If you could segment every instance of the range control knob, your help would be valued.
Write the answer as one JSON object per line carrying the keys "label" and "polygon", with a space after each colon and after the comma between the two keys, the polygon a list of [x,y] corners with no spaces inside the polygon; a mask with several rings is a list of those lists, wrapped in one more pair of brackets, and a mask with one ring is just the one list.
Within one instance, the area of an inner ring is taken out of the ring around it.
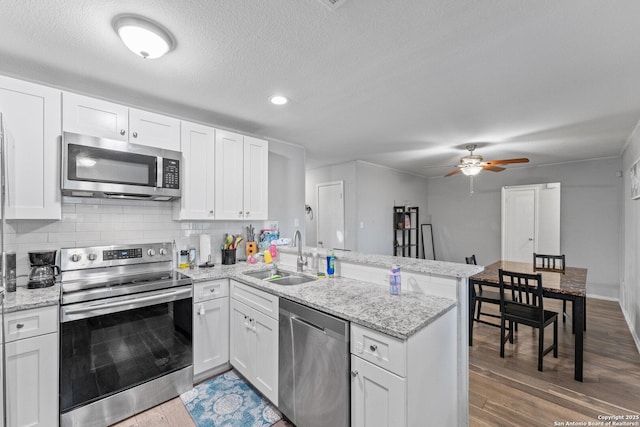
{"label": "range control knob", "polygon": [[88,260],[91,261],[95,261],[97,259],[97,255],[95,253],[92,253],[88,254]]}
{"label": "range control knob", "polygon": [[159,249],[159,255],[161,256],[165,256],[167,253],[166,247],[165,249],[164,247]]}
{"label": "range control knob", "polygon": [[71,261],[74,262],[79,262],[81,258],[81,256],[77,254],[73,254],[71,257]]}
{"label": "range control knob", "polygon": [[155,249],[151,248],[147,251],[148,256],[152,257],[156,255],[156,253]]}

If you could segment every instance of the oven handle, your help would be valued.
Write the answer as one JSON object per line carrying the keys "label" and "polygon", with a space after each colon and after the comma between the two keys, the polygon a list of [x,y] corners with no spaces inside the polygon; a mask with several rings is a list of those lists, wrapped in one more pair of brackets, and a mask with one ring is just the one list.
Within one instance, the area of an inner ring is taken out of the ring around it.
{"label": "oven handle", "polygon": [[[160,300],[164,300],[163,302],[173,301],[178,299],[183,296],[191,296],[192,291],[190,286],[189,288],[143,297],[139,297],[132,299],[122,300],[108,303],[98,304],[93,304],[89,306],[84,306],[75,308],[71,307],[63,307],[63,317],[70,315],[92,312],[94,311],[121,307],[126,306],[131,308],[131,309],[143,307],[149,305],[148,303]],[[117,309],[112,312],[118,311]]]}

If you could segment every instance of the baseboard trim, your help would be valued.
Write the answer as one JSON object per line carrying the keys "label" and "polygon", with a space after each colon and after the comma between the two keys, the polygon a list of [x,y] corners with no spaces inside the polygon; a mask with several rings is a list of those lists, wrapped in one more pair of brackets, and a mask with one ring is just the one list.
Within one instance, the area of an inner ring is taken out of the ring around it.
{"label": "baseboard trim", "polygon": [[637,334],[632,325],[631,319],[630,318],[627,312],[624,307],[620,304],[621,309],[626,322],[627,322],[628,327],[636,345],[639,355],[640,353],[640,339]]}
{"label": "baseboard trim", "polygon": [[620,303],[620,299],[616,297],[604,296],[591,294],[587,294],[587,298],[592,298],[601,300],[614,301]]}

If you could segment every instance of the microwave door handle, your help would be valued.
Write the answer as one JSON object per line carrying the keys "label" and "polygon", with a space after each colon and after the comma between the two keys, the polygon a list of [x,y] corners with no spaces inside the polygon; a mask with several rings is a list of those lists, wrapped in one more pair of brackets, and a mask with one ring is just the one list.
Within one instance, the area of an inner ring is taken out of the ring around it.
{"label": "microwave door handle", "polygon": [[164,187],[163,178],[163,157],[159,156],[157,157],[156,168],[156,188],[162,188]]}

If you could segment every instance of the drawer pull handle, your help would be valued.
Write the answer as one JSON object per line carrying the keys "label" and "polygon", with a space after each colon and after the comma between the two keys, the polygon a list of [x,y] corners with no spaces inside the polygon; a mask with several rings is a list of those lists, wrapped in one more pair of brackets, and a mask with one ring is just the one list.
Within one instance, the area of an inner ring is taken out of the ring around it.
{"label": "drawer pull handle", "polygon": [[356,377],[358,376],[358,372],[356,369],[355,371],[351,371],[351,376],[355,378]]}
{"label": "drawer pull handle", "polygon": [[24,326],[25,325],[21,323],[17,323],[19,324],[16,324],[16,328],[18,329],[22,329]]}
{"label": "drawer pull handle", "polygon": [[370,345],[370,350],[373,352],[377,351],[377,345]]}

